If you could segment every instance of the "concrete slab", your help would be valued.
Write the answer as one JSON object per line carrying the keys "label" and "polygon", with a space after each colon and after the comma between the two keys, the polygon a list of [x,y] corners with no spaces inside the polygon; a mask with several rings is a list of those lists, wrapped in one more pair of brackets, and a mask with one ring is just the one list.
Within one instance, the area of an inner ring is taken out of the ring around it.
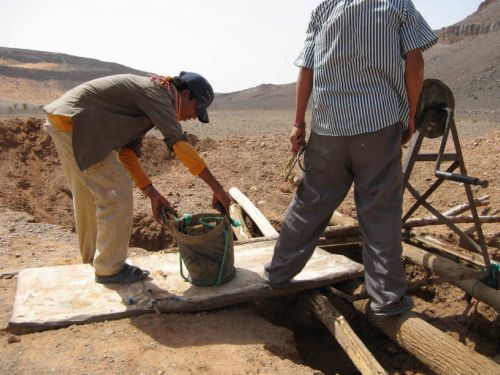
{"label": "concrete slab", "polygon": [[14,303],[13,314],[9,324],[10,331],[18,334],[51,329],[78,324],[115,319],[153,312],[153,301],[161,312],[184,312],[206,310],[281,294],[314,288],[357,277],[362,275],[363,269],[361,265],[341,255],[331,254],[318,248],[304,270],[286,288],[274,289],[265,284],[263,278],[263,265],[271,260],[275,241],[266,241],[235,246],[235,265],[237,269],[236,277],[231,281],[218,287],[197,287],[185,281],[179,274],[179,254],[164,254],[127,259],[128,263],[150,270],[150,278],[142,282],[127,285],[111,284],[104,285],[95,283],[93,269],[90,265],[76,265],[26,269],[19,272],[17,290]]}

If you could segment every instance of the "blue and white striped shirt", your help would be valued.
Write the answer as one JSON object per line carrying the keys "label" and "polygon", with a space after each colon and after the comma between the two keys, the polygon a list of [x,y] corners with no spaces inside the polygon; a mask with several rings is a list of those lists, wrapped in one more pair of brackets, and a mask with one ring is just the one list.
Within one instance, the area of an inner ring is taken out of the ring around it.
{"label": "blue and white striped shirt", "polygon": [[407,126],[409,118],[409,111],[404,76],[404,58],[407,52],[419,48],[424,50],[436,43],[437,37],[410,0],[325,0],[312,13],[306,36],[305,45],[295,65],[314,69],[313,108],[312,130],[319,135],[347,136],[377,131],[382,128],[400,122]]}

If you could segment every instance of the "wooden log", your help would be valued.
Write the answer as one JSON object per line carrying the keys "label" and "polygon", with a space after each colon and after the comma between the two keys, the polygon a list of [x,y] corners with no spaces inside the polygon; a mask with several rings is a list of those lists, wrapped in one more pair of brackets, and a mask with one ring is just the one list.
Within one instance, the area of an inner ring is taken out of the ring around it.
{"label": "wooden log", "polygon": [[236,187],[231,187],[229,191],[230,196],[238,203],[240,204],[242,208],[246,213],[255,223],[264,236],[277,236],[278,233],[258,208]]}
{"label": "wooden log", "polygon": [[[407,229],[415,227],[418,227],[434,225],[445,225],[445,223],[435,217],[426,217],[422,218],[415,218],[407,220],[403,225],[403,228]],[[457,224],[466,223],[474,223],[474,218],[470,215],[464,215],[462,216],[446,216],[447,219],[453,223]],[[479,216],[479,223],[493,223],[500,222],[500,216]]]}
{"label": "wooden log", "polygon": [[370,352],[352,329],[344,317],[329,302],[327,297],[316,291],[309,291],[307,300],[314,313],[329,330],[360,372],[367,375],[376,374],[388,374]]}
{"label": "wooden log", "polygon": [[[472,269],[445,258],[438,255],[432,254],[415,246],[403,242],[403,257],[407,258],[412,262],[434,272],[439,275],[445,276],[449,275],[451,276],[461,274],[467,275]],[[487,304],[500,313],[500,290],[493,289],[475,279],[466,279],[464,280],[450,280],[450,283],[460,288],[475,298]]]}
{"label": "wooden log", "polygon": [[[470,209],[470,205],[468,202],[454,207],[444,212],[443,213],[444,216],[455,216],[464,212]],[[482,206],[488,205],[489,203],[489,195],[485,195],[480,197],[476,199],[474,199],[474,202],[477,207]]]}
{"label": "wooden log", "polygon": [[[361,237],[342,237],[340,238],[320,238],[318,241],[317,246],[333,246],[340,245],[338,246],[353,245],[359,245],[363,242]],[[235,241],[235,245],[247,244],[248,243],[254,243],[268,241],[277,240],[279,236],[275,236],[261,237],[255,237],[244,240]]]}
{"label": "wooden log", "polygon": [[361,232],[358,224],[343,224],[342,225],[328,226],[322,234],[325,238],[344,237],[351,237],[360,236]]}
{"label": "wooden log", "polygon": [[[338,237],[353,237],[361,234],[361,232],[358,224],[340,224],[342,225],[329,226],[326,228],[322,235],[327,238]],[[434,225],[446,225],[436,217],[426,217],[424,218],[415,218],[407,220],[402,227],[405,229],[409,229],[414,227],[418,227]],[[465,216],[446,216],[452,223],[473,223],[473,218],[470,214]],[[479,216],[479,221],[482,223],[493,223],[500,222],[500,216]]]}
{"label": "wooden log", "polygon": [[230,204],[230,216],[234,219],[240,221],[240,226],[238,227],[232,226],[233,231],[238,241],[239,240],[246,240],[252,237],[250,232],[245,223],[241,206],[237,204]]}
{"label": "wooden log", "polygon": [[331,218],[330,217],[329,225],[332,226],[347,224],[355,225],[357,224],[356,220],[350,217],[351,216],[344,215],[338,212],[339,211],[334,211]]}
{"label": "wooden log", "polygon": [[417,358],[436,374],[449,375],[468,375],[472,374],[491,375],[500,374],[500,366],[490,359],[470,349],[450,336],[421,319],[415,313],[407,312],[395,317],[385,317],[375,316],[368,307],[368,301],[354,301],[353,306],[362,313],[383,333]]}

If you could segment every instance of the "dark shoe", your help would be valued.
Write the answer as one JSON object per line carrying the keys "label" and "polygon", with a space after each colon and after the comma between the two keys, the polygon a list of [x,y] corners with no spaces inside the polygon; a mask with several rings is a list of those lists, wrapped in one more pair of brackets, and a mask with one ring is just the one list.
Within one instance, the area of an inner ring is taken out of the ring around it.
{"label": "dark shoe", "polygon": [[263,279],[264,279],[264,283],[274,289],[286,288],[287,287],[291,285],[291,280],[288,280],[281,283],[277,283],[269,280],[267,271],[265,271]]}
{"label": "dark shoe", "polygon": [[401,314],[412,309],[414,305],[413,300],[408,296],[404,295],[400,300],[400,301],[396,303],[380,309],[374,310],[372,309],[374,315],[379,316],[387,316],[387,317],[400,315]]}
{"label": "dark shoe", "polygon": [[135,266],[130,265],[125,263],[123,267],[117,274],[109,276],[95,276],[95,282],[103,284],[111,283],[122,284],[128,284],[137,282],[146,279],[150,273]]}

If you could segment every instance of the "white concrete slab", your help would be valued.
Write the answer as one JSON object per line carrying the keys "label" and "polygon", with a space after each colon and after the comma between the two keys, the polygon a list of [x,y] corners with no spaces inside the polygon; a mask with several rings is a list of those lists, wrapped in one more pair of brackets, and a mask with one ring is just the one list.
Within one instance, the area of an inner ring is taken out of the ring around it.
{"label": "white concrete slab", "polygon": [[90,265],[78,265],[25,269],[19,273],[12,317],[8,328],[14,333],[23,333],[56,328],[77,324],[114,319],[152,312],[152,300],[148,296],[147,290],[151,290],[151,294],[161,312],[181,312],[205,310],[285,293],[314,288],[361,276],[363,269],[361,265],[341,255],[330,254],[318,248],[305,268],[293,281],[289,287],[281,289],[273,289],[265,284],[263,278],[263,265],[271,260],[275,241],[267,241],[235,246],[235,265],[237,269],[236,277],[231,281],[218,287],[197,287],[183,280],[179,272],[179,254],[167,254],[127,259],[129,263],[151,271],[150,278],[142,282],[126,285],[110,284],[104,285],[95,283],[93,269]]}

